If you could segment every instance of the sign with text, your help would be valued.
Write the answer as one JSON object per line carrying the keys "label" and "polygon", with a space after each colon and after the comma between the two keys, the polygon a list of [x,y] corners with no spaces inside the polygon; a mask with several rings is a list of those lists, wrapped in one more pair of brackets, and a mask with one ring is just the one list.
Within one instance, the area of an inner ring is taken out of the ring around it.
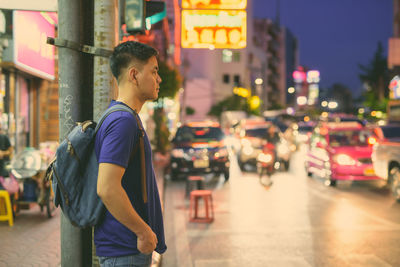
{"label": "sign with text", "polygon": [[182,37],[181,44],[183,48],[210,48],[208,49],[221,48],[240,49],[246,47],[246,11],[230,10],[182,10]]}
{"label": "sign with text", "polygon": [[46,79],[53,80],[55,71],[55,47],[46,43],[47,37],[55,37],[55,32],[56,14],[54,13],[39,12],[33,11],[14,11],[13,16],[14,58],[15,65],[20,69],[33,75]]}
{"label": "sign with text", "polygon": [[185,9],[246,9],[247,1],[248,0],[182,0],[182,8]]}

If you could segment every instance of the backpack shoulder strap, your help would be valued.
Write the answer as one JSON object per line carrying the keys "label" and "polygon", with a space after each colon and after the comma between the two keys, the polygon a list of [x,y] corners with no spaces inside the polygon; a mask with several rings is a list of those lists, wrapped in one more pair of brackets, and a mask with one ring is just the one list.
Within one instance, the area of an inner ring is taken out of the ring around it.
{"label": "backpack shoulder strap", "polygon": [[101,117],[97,125],[96,126],[95,132],[97,133],[98,130],[106,118],[112,113],[116,111],[126,111],[130,113],[131,113],[135,118],[137,113],[128,107],[124,105],[120,104],[116,104],[106,110],[106,111]]}

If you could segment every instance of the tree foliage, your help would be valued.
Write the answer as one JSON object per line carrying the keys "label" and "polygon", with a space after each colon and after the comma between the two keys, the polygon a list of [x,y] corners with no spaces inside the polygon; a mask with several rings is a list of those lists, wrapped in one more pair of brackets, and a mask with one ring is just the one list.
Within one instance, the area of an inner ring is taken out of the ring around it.
{"label": "tree foliage", "polygon": [[158,71],[160,78],[161,76],[162,81],[160,85],[159,98],[166,98],[164,97],[174,98],[176,94],[181,86],[182,79],[177,69],[169,66],[166,62],[160,60],[159,65],[159,71]]}
{"label": "tree foliage", "polygon": [[155,151],[164,154],[167,152],[170,146],[169,138],[170,132],[167,126],[167,119],[163,108],[158,108],[154,110],[153,118],[155,123],[154,140],[155,147]]}
{"label": "tree foliage", "polygon": [[361,72],[359,76],[360,80],[365,84],[366,89],[363,94],[365,99],[365,105],[372,109],[379,110],[385,110],[385,100],[388,96],[389,70],[388,72],[387,59],[384,55],[384,51],[381,42],[379,42],[376,50],[372,59],[367,65],[358,64]]}
{"label": "tree foliage", "polygon": [[344,85],[339,83],[335,83],[330,89],[328,95],[328,97],[338,102],[338,106],[337,111],[340,111],[346,113],[353,113],[354,111],[353,98],[352,93],[350,89]]}
{"label": "tree foliage", "polygon": [[181,86],[182,79],[177,69],[170,66],[164,61],[159,61],[159,69],[158,73],[162,80],[160,87],[158,102],[154,111],[153,117],[155,124],[154,137],[155,151],[165,154],[168,150],[170,146],[169,137],[170,133],[167,124],[167,118],[164,111],[163,105],[165,97],[174,98],[176,94]]}
{"label": "tree foliage", "polygon": [[212,106],[208,114],[209,115],[213,116],[220,117],[221,113],[225,111],[236,111],[238,110],[247,112],[249,114],[254,114],[254,111],[250,111],[250,107],[248,102],[247,99],[237,95],[233,94],[233,95],[226,98]]}

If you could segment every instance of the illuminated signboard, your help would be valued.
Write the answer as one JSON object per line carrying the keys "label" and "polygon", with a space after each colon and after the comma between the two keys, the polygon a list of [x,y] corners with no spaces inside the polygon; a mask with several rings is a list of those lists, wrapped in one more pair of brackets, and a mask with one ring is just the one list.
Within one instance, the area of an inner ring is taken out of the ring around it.
{"label": "illuminated signboard", "polygon": [[247,1],[248,0],[182,0],[182,8],[185,9],[246,9]]}
{"label": "illuminated signboard", "polygon": [[240,49],[246,47],[246,11],[228,10],[182,10],[182,39],[181,44],[183,48],[221,48]]}
{"label": "illuminated signboard", "polygon": [[55,25],[57,18],[55,13],[50,13],[31,11],[14,11],[13,16],[14,58],[15,65],[20,69],[33,75],[46,79],[53,80],[55,71],[54,54],[55,51],[54,46],[46,44],[47,37],[55,37]]}
{"label": "illuminated signboard", "polygon": [[320,79],[320,74],[318,70],[311,70],[307,72],[307,82],[310,83],[319,83]]}
{"label": "illuminated signboard", "polygon": [[293,78],[296,83],[301,83],[306,80],[306,73],[303,71],[299,70],[295,70],[292,75],[293,75]]}
{"label": "illuminated signboard", "polygon": [[396,75],[390,82],[389,86],[390,92],[390,98],[393,99],[400,99],[400,76]]}

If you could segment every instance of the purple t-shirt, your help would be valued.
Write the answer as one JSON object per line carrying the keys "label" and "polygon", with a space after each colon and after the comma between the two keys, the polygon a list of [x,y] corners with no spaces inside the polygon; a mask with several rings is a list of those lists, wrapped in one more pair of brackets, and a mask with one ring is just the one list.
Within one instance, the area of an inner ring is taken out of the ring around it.
{"label": "purple t-shirt", "polygon": [[[95,149],[97,158],[99,163],[112,163],[124,167],[126,170],[122,179],[122,185],[126,192],[135,210],[141,217],[151,228],[156,235],[158,240],[157,246],[155,250],[159,253],[165,252],[166,248],[164,234],[162,213],[160,200],[152,162],[151,147],[147,135],[144,136],[145,155],[146,161],[147,194],[148,202],[144,204],[141,188],[140,153],[139,146],[133,159],[129,162],[131,153],[139,139],[139,129],[135,117],[127,111],[117,111],[110,114],[104,121],[97,133],[95,143]],[[104,219],[95,227],[94,236],[94,240],[96,247],[96,252],[98,256],[112,257],[139,254],[137,247],[137,236],[131,231],[112,216],[107,210]],[[110,106],[120,103],[113,100]]]}

